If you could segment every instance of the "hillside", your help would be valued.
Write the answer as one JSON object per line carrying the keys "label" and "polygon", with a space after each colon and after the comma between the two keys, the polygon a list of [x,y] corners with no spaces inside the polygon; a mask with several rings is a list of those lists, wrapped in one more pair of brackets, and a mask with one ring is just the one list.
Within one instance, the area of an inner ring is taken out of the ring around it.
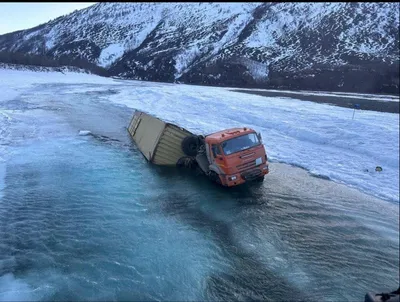
{"label": "hillside", "polygon": [[372,93],[399,93],[399,3],[99,3],[90,7],[56,19],[37,27],[0,36],[0,51],[19,52],[44,55],[56,59],[82,59],[108,69],[110,75],[133,79],[170,82],[177,82],[227,86],[337,91]]}

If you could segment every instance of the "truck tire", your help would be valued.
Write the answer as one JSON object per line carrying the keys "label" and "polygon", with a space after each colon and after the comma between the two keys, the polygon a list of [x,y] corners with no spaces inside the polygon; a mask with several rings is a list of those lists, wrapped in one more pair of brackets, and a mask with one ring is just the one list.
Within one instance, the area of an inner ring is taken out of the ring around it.
{"label": "truck tire", "polygon": [[185,155],[190,156],[196,156],[197,153],[200,146],[199,140],[197,136],[191,135],[193,136],[188,136],[184,138],[181,144],[182,151],[183,151]]}
{"label": "truck tire", "polygon": [[222,185],[219,175],[214,171],[209,171],[208,176],[211,181],[217,183],[218,185]]}
{"label": "truck tire", "polygon": [[176,166],[179,168],[185,168],[192,169],[196,169],[197,165],[197,164],[194,158],[193,157],[185,156],[183,157],[182,157],[177,161]]}

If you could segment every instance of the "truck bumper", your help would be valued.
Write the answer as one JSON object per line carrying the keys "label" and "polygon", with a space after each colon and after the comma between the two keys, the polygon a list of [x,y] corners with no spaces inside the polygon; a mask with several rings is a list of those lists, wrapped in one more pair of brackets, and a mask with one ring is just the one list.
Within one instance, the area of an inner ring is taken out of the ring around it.
{"label": "truck bumper", "polygon": [[226,175],[221,179],[224,186],[230,187],[239,185],[243,184],[247,182],[251,182],[260,178],[269,173],[269,168],[268,163],[264,164],[260,167],[239,173],[231,175]]}

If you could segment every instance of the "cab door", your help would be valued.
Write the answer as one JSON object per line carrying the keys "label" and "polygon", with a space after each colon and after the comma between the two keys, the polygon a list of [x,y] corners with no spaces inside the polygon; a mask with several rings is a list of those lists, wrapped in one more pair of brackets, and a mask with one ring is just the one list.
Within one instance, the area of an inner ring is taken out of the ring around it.
{"label": "cab door", "polygon": [[215,144],[211,144],[211,152],[210,152],[212,159],[212,163],[216,165],[222,173],[220,174],[224,174],[225,167],[221,149],[220,150],[220,146]]}

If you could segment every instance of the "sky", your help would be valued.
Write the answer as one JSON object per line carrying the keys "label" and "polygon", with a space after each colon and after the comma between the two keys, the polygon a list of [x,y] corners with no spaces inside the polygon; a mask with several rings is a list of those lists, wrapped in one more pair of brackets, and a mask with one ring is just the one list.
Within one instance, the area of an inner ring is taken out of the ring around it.
{"label": "sky", "polygon": [[3,34],[19,30],[31,28],[54,19],[58,17],[89,6],[94,4],[97,2],[78,2],[74,3],[64,2],[53,3],[51,2],[47,3],[43,2],[32,3],[16,2],[11,3],[9,2],[0,2],[0,35]]}

